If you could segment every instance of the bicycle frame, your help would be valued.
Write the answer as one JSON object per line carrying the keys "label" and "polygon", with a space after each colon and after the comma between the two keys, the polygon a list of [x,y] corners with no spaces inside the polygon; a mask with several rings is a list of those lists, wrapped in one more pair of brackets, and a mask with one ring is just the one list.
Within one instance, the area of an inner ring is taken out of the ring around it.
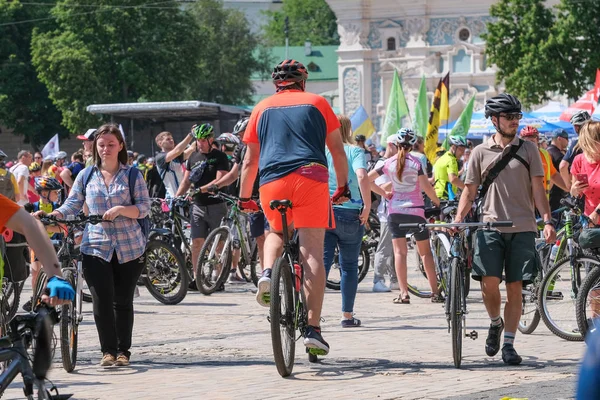
{"label": "bicycle frame", "polygon": [[[74,288],[76,292],[76,313],[78,324],[83,320],[82,305],[83,280],[84,280],[82,268],[82,255],[78,248],[81,246],[75,243],[75,231],[74,227],[70,227],[66,236],[62,241],[62,246],[57,252],[57,257],[61,262],[65,261],[64,266],[60,267],[64,271],[71,270],[76,277],[76,287]],[[73,267],[70,261],[74,259],[76,260],[76,267]]]}

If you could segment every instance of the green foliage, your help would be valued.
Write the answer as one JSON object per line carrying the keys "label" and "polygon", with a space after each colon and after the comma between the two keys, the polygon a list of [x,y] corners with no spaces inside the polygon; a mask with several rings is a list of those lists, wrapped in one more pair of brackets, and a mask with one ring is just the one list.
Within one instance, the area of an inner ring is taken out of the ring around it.
{"label": "green foliage", "polygon": [[51,11],[56,18],[56,29],[49,31],[34,30],[32,45],[33,63],[40,79],[47,86],[50,96],[62,114],[62,122],[70,131],[79,132],[99,123],[98,117],[88,113],[85,108],[91,104],[151,101],[172,101],[194,99],[231,104],[249,101],[252,93],[251,74],[254,70],[264,68],[264,63],[251,57],[258,44],[257,36],[251,34],[244,15],[234,10],[225,10],[220,0],[198,0],[186,10],[176,3],[149,3],[145,0],[121,0],[117,6],[112,0],[88,0],[85,5],[96,5],[90,11],[82,12],[78,0],[60,0]]}
{"label": "green foliage", "polygon": [[[256,71],[265,71],[272,67],[272,61],[268,59],[266,50],[259,44],[259,37],[251,32],[247,20],[242,12],[231,9],[224,9],[220,0],[199,0],[192,5],[189,12],[198,27],[197,36],[197,44],[193,52],[197,57],[197,72],[190,89],[193,96],[205,100],[228,104],[250,104],[253,89],[250,77]],[[258,57],[252,56],[256,48]]]}
{"label": "green foliage", "polygon": [[59,112],[48,97],[48,92],[44,84],[39,81],[36,72],[31,63],[30,44],[33,27],[36,26],[40,30],[52,29],[52,21],[38,21],[35,25],[31,23],[18,23],[19,21],[38,20],[48,18],[51,7],[42,5],[45,1],[40,1],[37,6],[22,4],[18,1],[0,0],[0,124],[13,130],[15,134],[25,136],[25,141],[32,144],[35,148],[47,142],[54,134],[59,133],[66,136],[66,131],[60,126],[61,116]]}
{"label": "green foliage", "polygon": [[600,8],[596,1],[562,0],[555,11],[546,7],[543,0],[501,0],[490,7],[490,15],[498,19],[494,22],[488,24],[488,33],[483,37],[486,41],[486,53],[490,62],[498,67],[497,78],[498,82],[504,81],[507,91],[518,96],[525,106],[538,104],[548,99],[551,92],[558,92],[577,99],[595,78],[595,71],[600,65],[600,54],[596,51],[600,38],[600,32],[597,28],[600,23]]}
{"label": "green foliage", "polygon": [[291,46],[302,46],[307,39],[314,45],[339,45],[339,37],[337,33],[337,27],[336,16],[328,5],[325,0],[284,0],[281,11],[267,11],[266,14],[269,18],[269,22],[265,28],[265,35],[271,42],[274,46],[281,46],[285,45],[285,18],[289,17],[289,42]]}

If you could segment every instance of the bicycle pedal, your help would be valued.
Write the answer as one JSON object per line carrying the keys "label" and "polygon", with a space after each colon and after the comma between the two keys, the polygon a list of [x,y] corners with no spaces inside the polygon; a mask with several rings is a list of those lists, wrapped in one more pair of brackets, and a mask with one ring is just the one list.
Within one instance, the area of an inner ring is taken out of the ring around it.
{"label": "bicycle pedal", "polygon": [[476,331],[472,331],[469,333],[465,334],[465,337],[472,338],[470,339],[474,340],[478,339],[478,332]]}

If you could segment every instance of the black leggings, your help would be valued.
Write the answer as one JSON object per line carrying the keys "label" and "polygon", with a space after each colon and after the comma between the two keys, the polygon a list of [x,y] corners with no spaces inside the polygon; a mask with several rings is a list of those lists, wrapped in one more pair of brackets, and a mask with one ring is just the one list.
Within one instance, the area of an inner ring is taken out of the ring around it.
{"label": "black leggings", "polygon": [[137,282],[145,265],[144,256],[124,264],[119,264],[115,253],[109,263],[97,256],[83,255],[83,272],[92,296],[94,317],[103,354],[109,353],[115,356],[119,353],[123,353],[129,357],[131,344],[134,318],[133,303],[133,298]]}

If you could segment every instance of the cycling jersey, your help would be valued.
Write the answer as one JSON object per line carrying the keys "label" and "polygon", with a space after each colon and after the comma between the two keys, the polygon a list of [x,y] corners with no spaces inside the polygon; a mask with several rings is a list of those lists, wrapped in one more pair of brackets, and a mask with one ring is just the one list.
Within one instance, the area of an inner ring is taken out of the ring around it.
{"label": "cycling jersey", "polygon": [[550,196],[550,181],[552,176],[557,173],[557,171],[548,152],[544,149],[539,149],[540,154],[542,162],[544,173],[544,186],[546,194],[549,199]]}
{"label": "cycling jersey", "polygon": [[[455,155],[448,151],[437,160],[433,167],[435,179],[436,179],[435,186],[436,195],[441,199],[448,199],[448,183],[450,182],[449,175],[450,173],[458,177],[459,168],[458,167],[458,163]],[[457,187],[452,184],[452,189],[455,194],[457,193]]]}
{"label": "cycling jersey", "polygon": [[401,181],[397,178],[397,156],[388,159],[384,162],[383,166],[377,169],[378,174],[387,176],[391,180],[393,193],[392,199],[387,202],[388,208],[388,215],[399,214],[415,215],[424,218],[424,202],[419,182],[419,176],[424,174],[420,161],[409,153],[406,158]]}
{"label": "cycling jersey", "polygon": [[297,90],[284,90],[260,102],[254,109],[249,120],[244,137],[244,143],[256,143],[260,145],[259,176],[261,186],[281,178],[308,164],[317,163],[327,168],[327,160],[325,152],[325,144],[327,135],[340,127],[340,123],[330,106],[324,98],[318,95]]}

